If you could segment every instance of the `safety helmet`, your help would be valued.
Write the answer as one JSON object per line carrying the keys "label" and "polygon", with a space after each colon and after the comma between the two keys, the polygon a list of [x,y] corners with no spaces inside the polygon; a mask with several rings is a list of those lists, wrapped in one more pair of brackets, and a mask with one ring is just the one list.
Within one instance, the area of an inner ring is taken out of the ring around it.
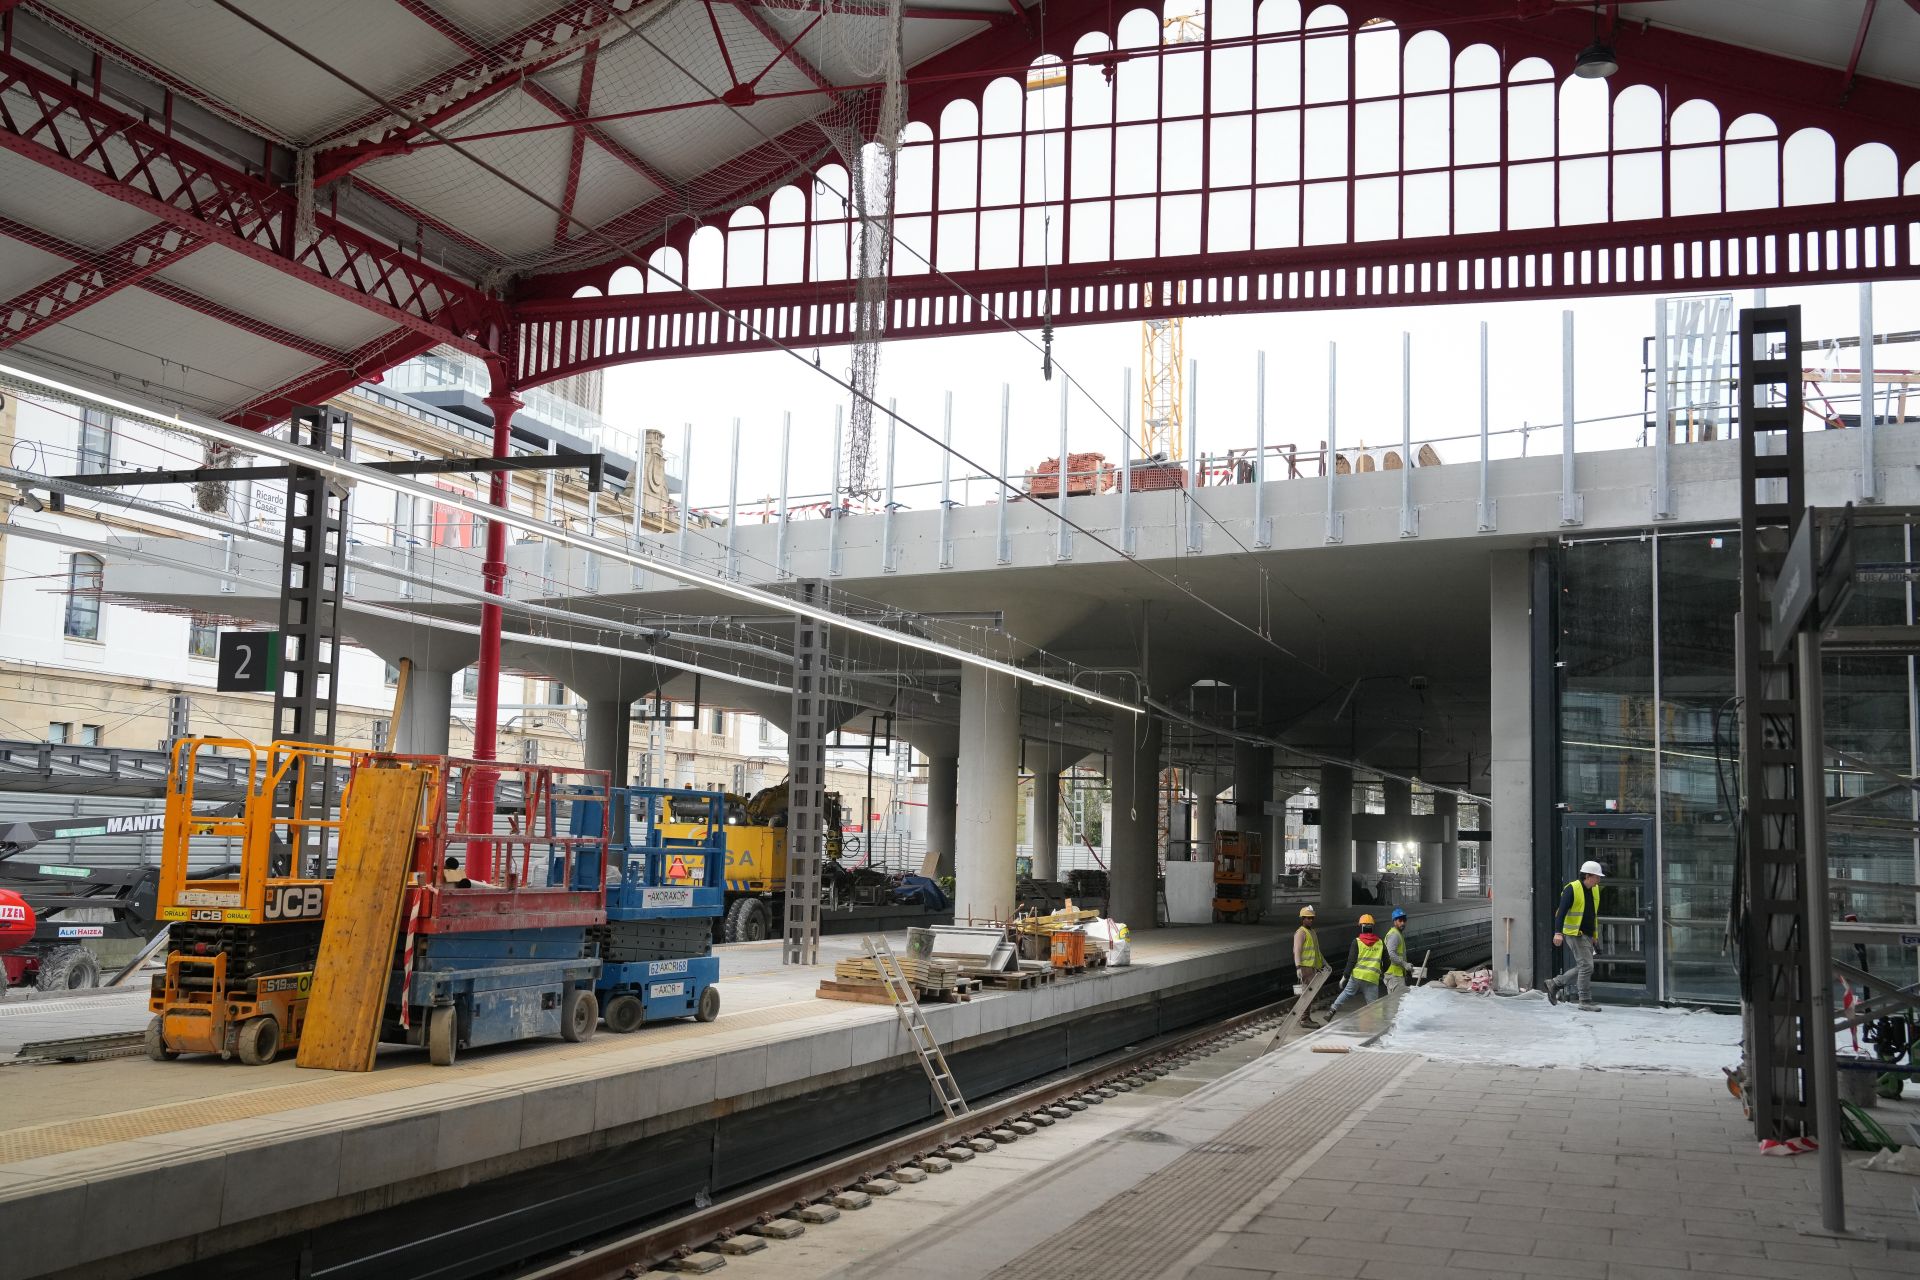
{"label": "safety helmet", "polygon": [[1299,913],[1299,917],[1303,919],[1311,919],[1315,917],[1315,908],[1311,905],[1307,905],[1300,908]]}
{"label": "safety helmet", "polygon": [[1362,914],[1358,920],[1358,924],[1362,926],[1370,926],[1375,923],[1374,918],[1369,914]]}
{"label": "safety helmet", "polygon": [[1605,872],[1597,861],[1590,861],[1584,863],[1580,869],[1580,875],[1592,875],[1604,878]]}
{"label": "safety helmet", "polygon": [[1391,914],[1391,918],[1396,921],[1407,920],[1407,912],[1402,908],[1395,908]]}

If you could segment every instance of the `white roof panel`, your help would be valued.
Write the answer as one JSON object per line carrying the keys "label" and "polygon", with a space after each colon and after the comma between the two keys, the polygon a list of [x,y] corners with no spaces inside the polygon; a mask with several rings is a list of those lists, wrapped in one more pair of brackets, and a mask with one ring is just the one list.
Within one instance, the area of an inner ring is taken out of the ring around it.
{"label": "white roof panel", "polygon": [[[1622,22],[1644,22],[1737,46],[1757,49],[1837,69],[1845,69],[1864,13],[1873,13],[1857,74],[1920,87],[1920,10],[1895,0],[1875,5],[1865,0],[1662,0],[1658,3],[1625,3],[1620,6]],[[1837,76],[1834,82],[1836,99],[1842,86]]]}
{"label": "white roof panel", "polygon": [[138,289],[125,289],[92,305],[72,321],[47,329],[20,345],[25,350],[175,402],[194,404],[220,415],[299,375],[314,364],[310,357],[249,334]]}
{"label": "white roof panel", "polygon": [[[284,141],[316,140],[337,123],[376,108],[362,94],[254,28],[214,6],[170,0],[47,0],[48,7],[201,90],[239,115],[275,130]],[[397,94],[466,56],[455,44],[390,0],[248,0],[248,13],[381,94]]]}
{"label": "white roof panel", "polygon": [[352,302],[303,283],[266,264],[214,244],[160,271],[161,278],[239,312],[342,351],[349,351],[394,326],[392,322]]}

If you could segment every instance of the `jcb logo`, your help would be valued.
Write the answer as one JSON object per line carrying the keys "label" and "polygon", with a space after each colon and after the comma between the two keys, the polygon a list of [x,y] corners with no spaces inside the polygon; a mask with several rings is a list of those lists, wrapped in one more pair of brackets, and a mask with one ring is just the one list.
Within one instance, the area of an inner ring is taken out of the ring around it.
{"label": "jcb logo", "polygon": [[264,914],[267,921],[320,918],[323,914],[324,888],[319,885],[273,887],[267,895]]}

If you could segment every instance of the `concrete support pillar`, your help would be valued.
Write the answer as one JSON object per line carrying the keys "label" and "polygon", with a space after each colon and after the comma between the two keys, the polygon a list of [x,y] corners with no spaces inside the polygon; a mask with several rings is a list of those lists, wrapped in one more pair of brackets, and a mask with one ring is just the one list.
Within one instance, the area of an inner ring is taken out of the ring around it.
{"label": "concrete support pillar", "polygon": [[1436,794],[1434,798],[1435,813],[1445,821],[1447,829],[1445,838],[1439,847],[1440,879],[1440,899],[1444,901],[1458,897],[1460,874],[1458,830],[1458,797],[1451,794]]}
{"label": "concrete support pillar", "polygon": [[1217,835],[1217,795],[1219,780],[1217,775],[1196,773],[1191,776],[1195,796],[1190,858],[1206,862],[1213,858]]}
{"label": "concrete support pillar", "polygon": [[1350,908],[1353,904],[1352,886],[1356,851],[1352,833],[1353,795],[1352,770],[1347,766],[1323,765],[1321,773],[1318,797],[1320,811],[1321,907],[1330,911]]}
{"label": "concrete support pillar", "polygon": [[1040,882],[1057,879],[1060,817],[1060,789],[1061,777],[1059,773],[1040,768],[1034,774],[1032,802],[1029,807],[1030,833],[1029,843],[1032,851],[1033,877]]}
{"label": "concrete support pillar", "polygon": [[452,688],[458,673],[417,667],[409,673],[407,690],[399,722],[394,727],[394,750],[405,754],[448,755],[452,716]]}
{"label": "concrete support pillar", "polygon": [[955,907],[957,915],[1005,920],[1012,915],[1015,904],[1016,815],[1019,755],[1019,689],[1013,678],[967,664],[962,672],[958,814],[955,845]]}
{"label": "concrete support pillar", "polygon": [[[1370,840],[1357,842],[1354,847],[1353,860],[1353,870],[1366,881],[1370,889],[1379,876],[1381,863],[1379,842]],[[1366,793],[1364,789],[1354,798],[1352,809],[1367,811]],[[1351,825],[1348,830],[1351,837]]]}
{"label": "concrete support pillar", "polygon": [[1116,712],[1109,764],[1113,806],[1109,916],[1137,931],[1157,927],[1159,769],[1161,746],[1161,724],[1153,717]]}
{"label": "concrete support pillar", "polygon": [[[1410,819],[1412,811],[1411,804],[1411,784],[1396,780],[1382,779],[1383,808],[1389,818]],[[1394,856],[1393,844],[1409,842],[1401,824],[1390,824],[1390,830],[1395,832],[1393,839],[1380,842],[1374,867],[1375,875],[1389,866]]]}
{"label": "concrete support pillar", "polygon": [[952,877],[955,873],[955,837],[956,833],[958,756],[929,755],[927,793],[926,836],[928,850],[938,855],[937,875]]}
{"label": "concrete support pillar", "polygon": [[1492,837],[1489,864],[1493,956],[1503,958],[1510,926],[1513,964],[1521,988],[1531,988],[1539,974],[1534,958],[1534,899],[1532,838],[1533,778],[1530,553],[1523,551],[1501,551],[1490,554],[1490,694]]}
{"label": "concrete support pillar", "polygon": [[585,768],[607,770],[616,786],[628,781],[631,714],[632,701],[616,698],[589,699],[586,705],[582,746]]}
{"label": "concrete support pillar", "polygon": [[1274,754],[1272,748],[1237,742],[1234,747],[1233,780],[1235,815],[1235,829],[1243,833],[1263,834],[1268,826],[1264,808],[1272,794]]}

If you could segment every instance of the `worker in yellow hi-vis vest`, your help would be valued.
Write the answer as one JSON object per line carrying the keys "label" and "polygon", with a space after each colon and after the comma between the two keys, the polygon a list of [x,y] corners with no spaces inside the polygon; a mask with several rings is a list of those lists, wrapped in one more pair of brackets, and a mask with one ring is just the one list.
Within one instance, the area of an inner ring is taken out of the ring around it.
{"label": "worker in yellow hi-vis vest", "polygon": [[[1315,929],[1316,918],[1315,907],[1306,904],[1299,911],[1299,925],[1293,938],[1294,956],[1298,992],[1304,993],[1309,989],[1318,974],[1327,967],[1320,948]],[[1311,1010],[1302,1014],[1301,1021],[1303,1026],[1325,1025],[1324,1015],[1317,1022]]]}
{"label": "worker in yellow hi-vis vest", "polygon": [[1345,985],[1331,1007],[1330,1013],[1337,1015],[1345,1004],[1357,997],[1365,1004],[1371,1004],[1380,997],[1382,976],[1386,960],[1386,946],[1381,936],[1375,932],[1375,920],[1370,914],[1362,914],[1358,921],[1360,932],[1350,949]]}
{"label": "worker in yellow hi-vis vest", "polygon": [[1601,1008],[1592,1000],[1591,983],[1595,957],[1598,952],[1598,924],[1601,882],[1605,873],[1597,861],[1587,861],[1581,866],[1579,877],[1565,885],[1556,906],[1554,921],[1556,930],[1552,940],[1555,947],[1565,946],[1573,967],[1549,980],[1544,988],[1550,1002],[1557,1005],[1563,988],[1569,988],[1578,999],[1581,1011],[1596,1012]]}

